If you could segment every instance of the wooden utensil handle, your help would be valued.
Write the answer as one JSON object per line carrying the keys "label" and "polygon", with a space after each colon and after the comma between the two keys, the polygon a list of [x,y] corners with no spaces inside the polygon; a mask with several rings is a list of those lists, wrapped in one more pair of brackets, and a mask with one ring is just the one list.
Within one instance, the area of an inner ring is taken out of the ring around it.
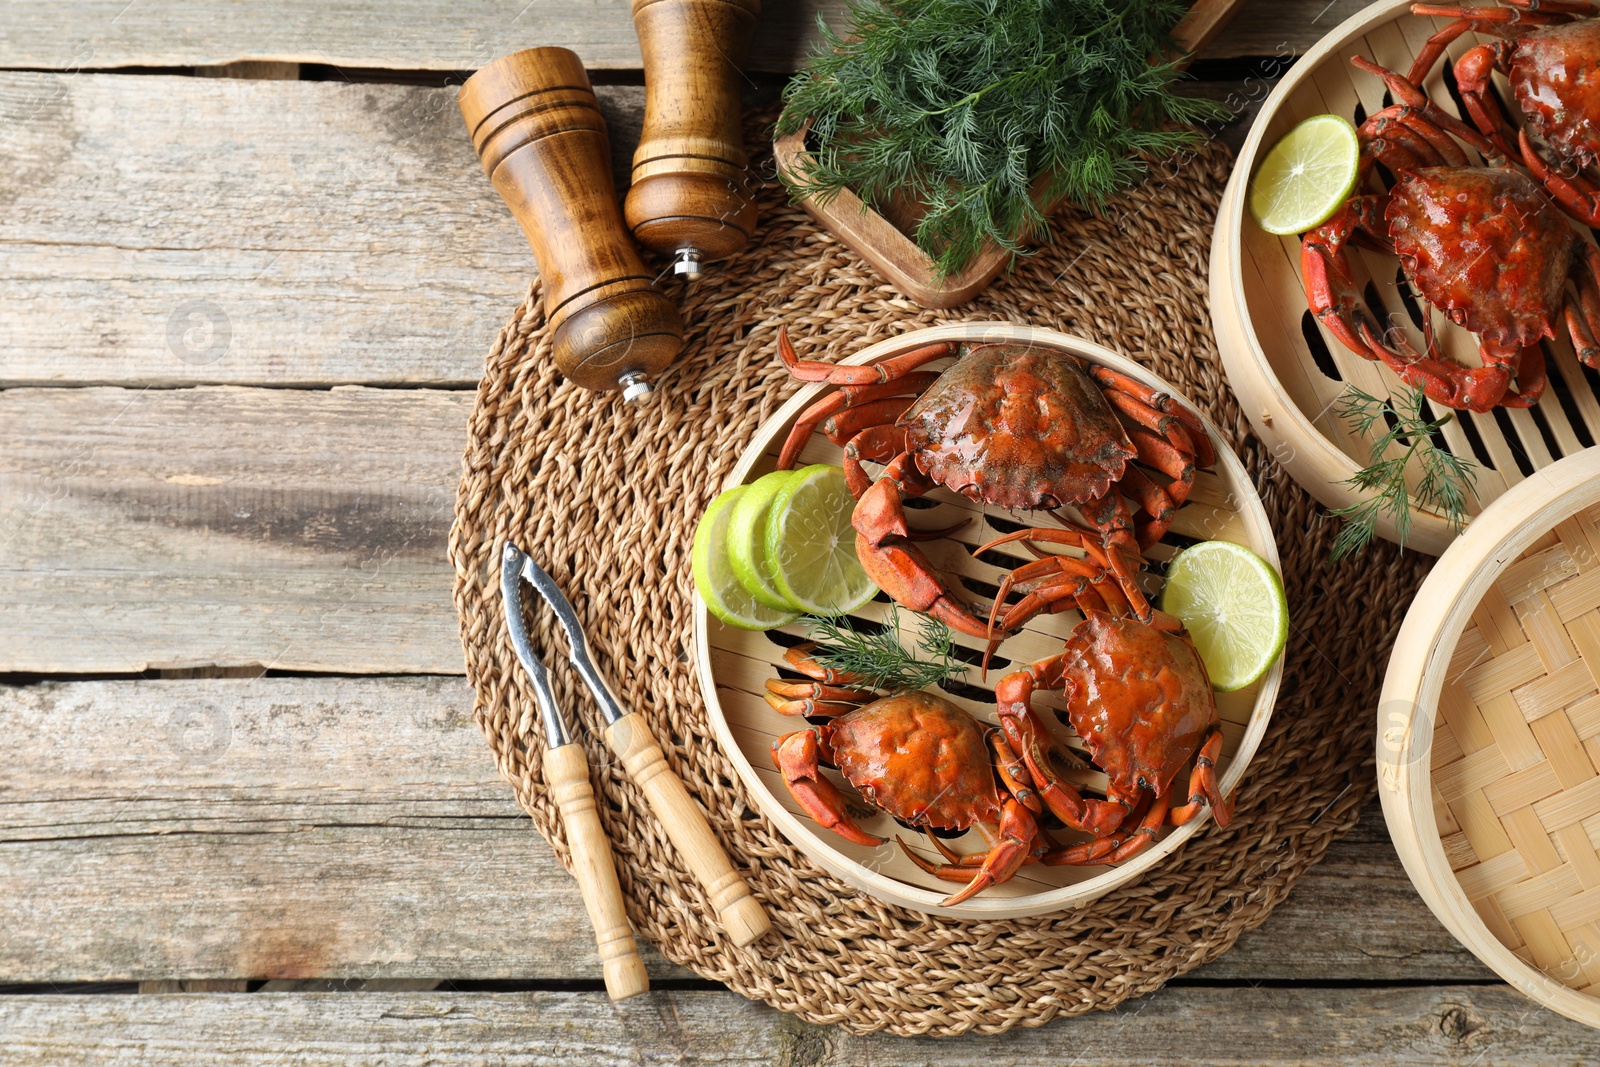
{"label": "wooden utensil handle", "polygon": [[575,875],[594,930],[607,992],[612,1000],[620,1000],[646,992],[650,984],[627,918],[612,852],[599,819],[585,755],[580,744],[568,744],[545,751],[543,766],[544,779],[563,817]]}
{"label": "wooden utensil handle", "polygon": [[643,791],[680,855],[705,889],[732,942],[742,948],[770,931],[771,921],[743,878],[735,871],[698,805],[666,762],[662,750],[640,714],[634,711],[615,722],[605,732],[606,741]]}

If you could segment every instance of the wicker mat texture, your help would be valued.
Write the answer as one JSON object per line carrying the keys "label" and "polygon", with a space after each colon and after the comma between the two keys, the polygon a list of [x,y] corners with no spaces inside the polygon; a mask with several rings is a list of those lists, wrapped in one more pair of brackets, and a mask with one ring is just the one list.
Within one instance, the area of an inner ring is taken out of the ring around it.
{"label": "wicker mat texture", "polygon": [[[533,699],[502,626],[498,547],[509,537],[531,552],[568,592],[624,702],[641,711],[775,923],[775,933],[742,951],[723,939],[701,889],[685,871],[640,793],[602,745],[598,712],[567,669],[554,670],[558,696],[586,745],[634,928],[671,960],[781,1010],[858,1032],[946,1035],[996,1032],[1117,1005],[1217,957],[1269,914],[1372,795],[1373,710],[1389,644],[1428,561],[1379,543],[1358,561],[1326,565],[1334,525],[1255,440],[1223,378],[1207,311],[1207,255],[1215,212],[1233,158],[1218,142],[1187,160],[1170,164],[1100,216],[1068,213],[1057,220],[1056,239],[970,305],[947,312],[918,309],[880,282],[873,270],[764,181],[756,243],[688,288],[668,285],[687,322],[687,346],[648,404],[636,409],[562,381],[551,365],[537,282],[494,342],[477,397],[449,548],[476,717],[520,803],[566,864],[562,822],[539,777],[542,743]],[[786,324],[803,358],[838,360],[886,336],[942,323],[1000,318],[1078,334],[1126,354],[1178,386],[1217,422],[1253,475],[1278,539],[1293,618],[1282,696],[1226,831],[1211,825],[1148,877],[1078,910],[1027,920],[976,922],[931,917],[875,902],[816,868],[760,815],[711,733],[694,670],[690,548],[695,523],[755,431],[797,388],[776,358],[776,330]],[[564,663],[567,649],[548,612],[536,612],[532,637],[549,663]],[[771,153],[751,120],[753,172],[771,175]]]}

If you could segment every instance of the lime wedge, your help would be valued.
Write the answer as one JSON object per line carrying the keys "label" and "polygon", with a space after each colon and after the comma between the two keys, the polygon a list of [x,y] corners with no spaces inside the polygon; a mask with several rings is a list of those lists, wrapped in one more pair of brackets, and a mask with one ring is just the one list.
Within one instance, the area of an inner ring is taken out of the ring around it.
{"label": "lime wedge", "polygon": [[795,471],[785,470],[766,474],[749,485],[734,505],[729,523],[728,548],[730,562],[739,581],[756,600],[771,608],[782,611],[797,610],[776,585],[766,553],[766,525],[772,502],[795,475]]}
{"label": "lime wedge", "polygon": [[855,551],[856,534],[850,522],[855,503],[841,468],[819,463],[796,471],[771,503],[766,530],[766,552],[773,580],[785,599],[802,610],[817,615],[843,615],[860,607],[873,598],[878,588],[864,572]]}
{"label": "lime wedge", "polygon": [[696,587],[711,614],[724,623],[740,629],[761,630],[773,628],[794,621],[799,615],[791,611],[776,611],[755,600],[739,582],[730,564],[727,548],[728,529],[733,507],[748,487],[740,486],[724,492],[715,499],[702,516],[696,532],[692,550],[692,570]]}
{"label": "lime wedge", "polygon": [[1360,147],[1356,129],[1340,115],[1327,114],[1310,117],[1294,127],[1267,152],[1249,188],[1249,205],[1252,214],[1263,229],[1275,235],[1301,234],[1328,220],[1352,194],[1358,179]]}
{"label": "lime wedge", "polygon": [[1169,565],[1160,607],[1183,621],[1207,669],[1215,689],[1226,692],[1244,688],[1262,677],[1282,653],[1288,634],[1288,610],[1282,580],[1269,563],[1243,546],[1224,541],[1205,541],[1182,551]]}

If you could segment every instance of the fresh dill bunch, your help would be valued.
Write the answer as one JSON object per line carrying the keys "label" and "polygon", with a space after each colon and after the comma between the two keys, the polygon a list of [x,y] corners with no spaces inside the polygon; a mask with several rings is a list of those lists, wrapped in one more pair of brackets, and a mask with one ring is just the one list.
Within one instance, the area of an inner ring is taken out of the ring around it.
{"label": "fresh dill bunch", "polygon": [[914,237],[944,276],[958,272],[990,240],[1014,255],[1026,254],[1025,241],[1048,232],[1041,208],[1064,200],[1093,210],[1143,174],[1145,158],[1165,156],[1200,139],[1192,124],[1227,114],[1218,102],[1175,95],[1171,88],[1181,74],[1174,61],[1151,62],[1173,52],[1169,34],[1187,8],[1177,0],[851,0],[847,29],[838,34],[827,28],[808,69],[787,85],[778,133],[792,133],[810,119],[815,167],[790,192],[826,200],[848,187],[877,209],[906,196],[927,206]]}
{"label": "fresh dill bunch", "polygon": [[902,647],[898,608],[891,607],[885,624],[875,632],[857,629],[848,616],[831,617],[807,616],[802,620],[809,638],[818,643],[812,657],[823,666],[862,677],[862,687],[898,692],[924,689],[964,671],[966,665],[955,656],[953,640],[948,628],[924,617],[914,639],[915,651]]}
{"label": "fresh dill bunch", "polygon": [[[1411,528],[1411,492],[1406,480],[1407,467],[1415,458],[1420,474],[1414,490],[1417,505],[1435,507],[1458,533],[1467,523],[1467,500],[1475,491],[1476,465],[1436,446],[1433,435],[1455,416],[1448,412],[1437,418],[1428,418],[1421,391],[1411,390],[1385,401],[1352,386],[1337,402],[1335,411],[1363,436],[1369,436],[1381,423],[1385,431],[1370,443],[1369,464],[1343,483],[1373,494],[1362,502],[1330,511],[1345,520],[1329,554],[1332,563],[1363,550],[1374,536],[1380,516],[1389,516],[1403,548]],[[1384,454],[1397,443],[1405,450],[1392,458]]]}

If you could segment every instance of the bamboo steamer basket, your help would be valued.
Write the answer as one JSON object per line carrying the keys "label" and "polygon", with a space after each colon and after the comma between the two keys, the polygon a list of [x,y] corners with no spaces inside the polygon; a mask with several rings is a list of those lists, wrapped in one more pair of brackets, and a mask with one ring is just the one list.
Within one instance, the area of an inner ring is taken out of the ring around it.
{"label": "bamboo steamer basket", "polygon": [[1558,462],[1509,489],[1444,553],[1420,590],[1393,647],[1380,705],[1377,755],[1384,815],[1399,855],[1425,901],[1453,934],[1499,975],[1555,1012],[1600,1027],[1600,700],[1600,449],[1588,449]]}
{"label": "bamboo steamer basket", "polygon": [[[1361,502],[1362,496],[1344,482],[1368,463],[1369,445],[1333,411],[1339,395],[1354,386],[1382,399],[1404,388],[1393,371],[1350,352],[1309,315],[1299,267],[1299,238],[1267,235],[1252,221],[1246,203],[1248,184],[1264,154],[1298,121],[1330,111],[1359,122],[1391,102],[1380,79],[1353,68],[1349,58],[1358,53],[1405,73],[1428,36],[1450,21],[1410,15],[1410,0],[1382,0],[1348,19],[1296,62],[1267,99],[1241,151],[1220,206],[1211,250],[1210,303],[1218,344],[1228,378],[1257,434],[1303,488],[1331,509]],[[1476,512],[1531,473],[1600,440],[1600,375],[1580,365],[1565,337],[1544,344],[1551,386],[1533,409],[1459,414],[1441,431],[1445,447],[1478,465]],[[1352,254],[1357,278],[1376,314],[1407,331],[1420,346],[1422,313],[1431,314],[1444,350],[1465,364],[1478,365],[1477,341],[1419,299],[1401,292],[1396,258],[1359,250]],[[1456,535],[1437,511],[1415,508],[1408,546],[1438,555]],[[1433,101],[1454,115],[1462,111],[1444,72],[1454,59],[1483,38],[1468,33],[1454,43],[1423,86]],[[1379,522],[1380,536],[1397,540],[1392,522]]]}
{"label": "bamboo steamer basket", "polygon": [[[940,860],[923,836],[866,807],[837,773],[828,770],[867,832],[890,839],[887,845],[869,849],[843,840],[802,814],[773,766],[769,749],[775,738],[806,726],[805,720],[778,715],[761,699],[765,680],[776,676],[784,652],[804,636],[798,625],[767,633],[736,630],[718,623],[695,598],[697,671],[715,736],[760,809],[794,845],[825,870],[878,900],[931,914],[992,919],[1041,915],[1083,905],[1155,867],[1206,824],[1210,813],[1181,828],[1168,828],[1148,850],[1117,867],[1025,867],[1015,878],[951,909],[938,904],[959,886],[930,877],[902,855],[892,841],[897,833],[925,859]],[[1242,543],[1278,567],[1275,542],[1263,508],[1245,469],[1210,422],[1206,423],[1219,454],[1215,469],[1199,474],[1190,502],[1177,513],[1170,535],[1146,554],[1152,562],[1147,591],[1156,593],[1162,566],[1183,546],[1198,540],[1221,539]],[[974,520],[950,537],[923,544],[930,557],[961,584],[972,601],[987,603],[1005,570],[972,554],[975,546],[1018,526],[1035,525],[1029,514],[981,508],[958,495],[939,488],[925,498],[938,506],[910,512],[914,526],[942,528],[969,518]],[[1141,367],[1097,345],[1054,331],[1004,323],[969,323],[914,331],[877,343],[843,362],[849,364],[871,363],[934,341],[1013,342],[1055,346],[1175,395],[1176,391]],[[983,643],[955,634],[972,666],[939,692],[983,722],[995,724],[992,687],[1014,664],[1025,665],[1055,653],[1082,615],[1068,612],[1036,619],[1000,648],[986,682],[975,667]],[[1223,790],[1236,789],[1267,728],[1283,670],[1281,660],[1258,683],[1238,692],[1216,694],[1226,740],[1220,767]],[[774,468],[779,450],[799,412],[831,387],[819,384],[805,387],[760,428],[728,478],[728,487],[749,482]],[[818,432],[804,448],[799,463],[840,463],[842,451]],[[975,831],[946,843],[965,854],[984,848],[982,835]],[[864,620],[883,621],[889,608],[882,596],[856,614]],[[1076,782],[1103,789],[1106,778],[1096,770],[1071,773]],[[1060,694],[1038,694],[1034,700],[1039,708],[1064,708]],[[1017,545],[1000,549],[1018,564],[1033,558]],[[1064,725],[1056,735],[1082,753],[1082,745]],[[903,631],[918,624],[914,613],[900,612]],[[1062,841],[1083,839],[1065,831],[1057,835]]]}

